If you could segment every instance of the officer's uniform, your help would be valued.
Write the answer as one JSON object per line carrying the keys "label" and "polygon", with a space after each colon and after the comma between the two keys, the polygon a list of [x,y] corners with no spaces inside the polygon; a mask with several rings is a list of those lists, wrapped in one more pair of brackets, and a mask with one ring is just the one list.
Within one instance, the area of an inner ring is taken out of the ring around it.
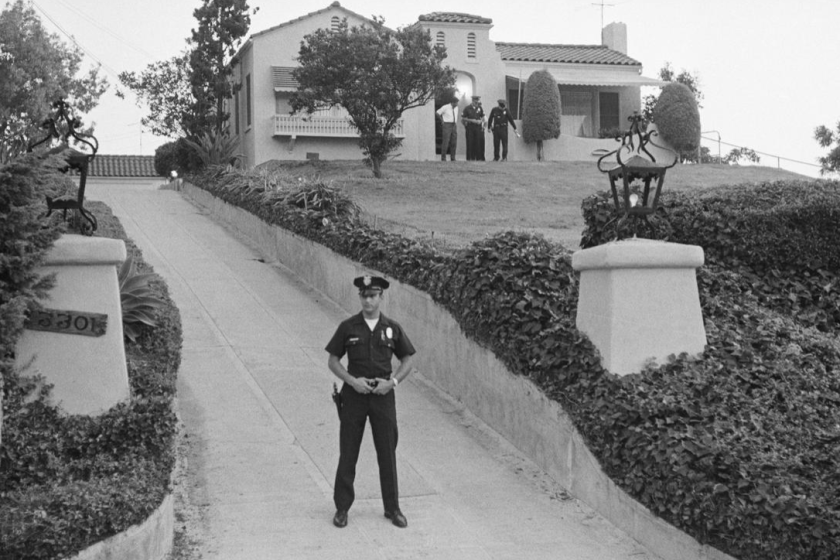
{"label": "officer's uniform", "polygon": [[[384,395],[361,394],[345,383],[341,390],[342,406],[340,416],[340,457],[334,486],[334,500],[337,511],[349,510],[355,498],[354,485],[356,466],[365,429],[366,419],[370,419],[374,443],[377,455],[383,504],[386,512],[399,511],[398,486],[395,452],[398,436],[394,390]],[[363,316],[359,313],[342,322],[326,347],[329,353],[340,358],[347,354],[348,358],[347,372],[354,377],[377,378],[389,379],[392,371],[391,361],[394,354],[400,360],[415,353],[415,349],[399,324],[381,313],[375,328],[371,331]]]}
{"label": "officer's uniform", "polygon": [[493,132],[494,156],[494,161],[499,161],[500,153],[499,147],[501,142],[502,148],[502,161],[506,161],[508,153],[508,124],[512,125],[513,129],[516,130],[516,125],[510,111],[505,107],[506,101],[502,99],[498,100],[500,105],[491,110],[488,122],[488,128]]}
{"label": "officer's uniform", "polygon": [[467,161],[484,161],[484,127],[483,120],[485,116],[484,109],[478,104],[479,96],[472,97],[474,103],[463,109],[462,114],[462,119],[478,120],[482,122],[475,123],[464,121],[466,135],[467,157]]}

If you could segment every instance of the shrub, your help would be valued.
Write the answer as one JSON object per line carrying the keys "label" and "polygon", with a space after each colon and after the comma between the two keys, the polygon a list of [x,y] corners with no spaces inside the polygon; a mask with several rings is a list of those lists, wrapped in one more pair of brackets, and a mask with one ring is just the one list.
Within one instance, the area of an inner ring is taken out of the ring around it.
{"label": "shrub", "polygon": [[175,141],[163,144],[156,149],[154,163],[155,171],[162,177],[169,177],[174,169],[181,176],[196,172],[203,166],[202,162],[199,156],[184,137]]}
{"label": "shrub", "polygon": [[[169,491],[170,475],[174,463],[173,444],[177,422],[171,405],[175,392],[175,373],[180,362],[180,318],[161,279],[155,278],[149,283],[156,297],[167,303],[155,313],[156,328],[141,327],[135,342],[125,345],[132,399],[96,417],[66,415],[50,401],[50,388],[37,378],[24,377],[10,367],[3,370],[6,392],[2,404],[6,421],[0,451],[0,549],[5,557],[23,559],[64,558],[146,519],[158,506]],[[104,204],[90,203],[86,206],[97,215],[100,235],[124,238],[129,256],[142,273],[152,272]]]}
{"label": "shrub", "polygon": [[663,139],[684,157],[689,156],[694,157],[700,144],[701,125],[699,111],[695,96],[687,86],[678,82],[671,82],[663,87],[653,111],[653,119]]}
{"label": "shrub", "polygon": [[214,165],[232,165],[237,161],[242,158],[242,154],[238,154],[239,136],[231,136],[226,133],[206,132],[195,142],[188,139],[184,141],[192,149],[195,156],[199,158],[203,166]]}
{"label": "shrub", "polygon": [[558,86],[553,76],[546,70],[540,70],[532,73],[527,81],[523,106],[523,137],[526,143],[536,142],[538,147],[538,160],[542,160],[542,141],[558,138],[561,132],[560,124],[561,102]]}
{"label": "shrub", "polygon": [[[701,357],[674,356],[668,364],[652,365],[639,374],[617,377],[602,369],[596,348],[574,325],[578,287],[567,251],[535,235],[506,232],[459,250],[441,251],[430,244],[371,229],[355,219],[338,219],[326,224],[302,219],[285,204],[267,205],[265,191],[239,174],[221,173],[205,185],[218,196],[329,247],[347,257],[424,290],[450,311],[467,334],[493,351],[512,372],[531,378],[548,396],[562,403],[606,473],[624,490],[662,518],[708,544],[744,560],[832,559],[840,547],[840,486],[836,469],[840,442],[840,351],[836,337],[823,334],[785,313],[764,307],[757,293],[763,290],[741,291],[743,269],[731,270],[713,257],[697,274],[709,346]],[[720,247],[749,233],[730,224],[730,217],[717,215],[718,208],[710,205],[702,216],[685,210],[685,232],[699,219],[698,231],[721,234]],[[602,228],[611,202],[606,195],[585,205],[589,243],[611,238]],[[758,195],[755,207],[767,212],[779,205]],[[670,217],[679,214],[680,201],[675,196],[668,210]]]}
{"label": "shrub", "polygon": [[[661,210],[655,219],[660,237],[676,242],[700,245],[705,250],[706,262],[733,271],[737,280],[720,287],[729,290],[731,298],[740,293],[752,294],[764,306],[793,317],[803,325],[836,334],[840,325],[840,251],[834,241],[840,234],[840,183],[832,181],[781,181],[771,183],[749,184],[693,191],[663,192]],[[616,214],[607,192],[585,199],[582,207],[586,224],[581,245],[586,248],[617,238],[618,232],[604,227]],[[637,228],[628,230],[628,234],[651,237],[651,231]]]}

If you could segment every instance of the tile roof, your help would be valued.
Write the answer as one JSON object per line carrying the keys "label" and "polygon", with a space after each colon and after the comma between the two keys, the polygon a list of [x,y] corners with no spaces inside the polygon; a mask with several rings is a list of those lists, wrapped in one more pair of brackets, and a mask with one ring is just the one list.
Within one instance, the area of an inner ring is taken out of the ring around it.
{"label": "tile roof", "polygon": [[453,12],[435,12],[428,14],[419,16],[419,21],[424,22],[451,23],[486,24],[492,24],[492,19],[475,15]]}
{"label": "tile roof", "polygon": [[96,155],[91,164],[89,170],[89,176],[94,177],[157,177],[154,167],[154,156],[130,155]]}
{"label": "tile roof", "polygon": [[523,43],[515,43],[495,42],[496,50],[500,53],[502,60],[509,61],[602,64],[641,66],[640,62],[622,53],[612,50],[605,46],[597,45],[570,45]]}

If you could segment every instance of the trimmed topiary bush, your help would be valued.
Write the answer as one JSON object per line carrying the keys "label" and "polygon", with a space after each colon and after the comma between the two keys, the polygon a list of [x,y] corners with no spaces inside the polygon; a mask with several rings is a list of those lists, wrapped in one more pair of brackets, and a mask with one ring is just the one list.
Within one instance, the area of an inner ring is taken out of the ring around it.
{"label": "trimmed topiary bush", "polygon": [[539,162],[543,160],[543,141],[558,138],[561,132],[561,100],[558,85],[553,76],[546,70],[539,70],[531,74],[527,81],[523,106],[523,137],[526,143],[537,142],[537,154]]}
{"label": "trimmed topiary bush", "polygon": [[699,111],[695,97],[692,91],[686,85],[676,82],[672,82],[663,87],[653,111],[653,121],[656,125],[662,138],[672,147],[682,155],[692,156],[696,155],[700,142],[701,127]]}

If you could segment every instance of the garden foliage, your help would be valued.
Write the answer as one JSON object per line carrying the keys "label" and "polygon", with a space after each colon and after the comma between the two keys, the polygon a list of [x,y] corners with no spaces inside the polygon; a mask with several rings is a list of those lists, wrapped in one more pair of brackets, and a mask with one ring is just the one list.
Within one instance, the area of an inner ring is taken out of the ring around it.
{"label": "garden foliage", "polygon": [[701,126],[698,105],[694,93],[684,84],[677,82],[672,82],[663,87],[653,111],[653,121],[662,137],[670,146],[686,158],[691,159],[695,154],[700,144]]}
{"label": "garden foliage", "polygon": [[561,132],[561,98],[556,80],[547,70],[540,70],[532,73],[527,82],[526,91],[523,107],[523,137],[526,143],[537,143],[538,153],[538,160],[543,161],[543,141],[558,138]]}
{"label": "garden foliage", "polygon": [[154,163],[155,171],[162,177],[170,177],[172,170],[176,171],[180,176],[196,172],[202,167],[202,161],[200,157],[185,138],[181,138],[175,141],[165,143],[158,147],[155,152]]}
{"label": "garden foliage", "polygon": [[[810,313],[836,288],[838,249],[805,238],[831,221],[839,200],[836,184],[814,183],[745,186],[703,194],[674,194],[666,198],[675,240],[700,243],[707,251],[708,265],[698,271],[698,283],[709,345],[701,357],[674,356],[668,364],[652,364],[639,374],[618,377],[603,370],[596,348],[574,327],[578,287],[567,250],[540,237],[522,233],[502,233],[462,249],[443,251],[429,243],[370,228],[341,209],[354,206],[333,187],[323,206],[290,205],[290,192],[327,189],[315,181],[218,171],[193,179],[212,193],[259,216],[428,293],[452,313],[466,334],[493,351],[513,372],[530,378],[550,397],[562,403],[607,474],[628,493],[659,516],[700,540],[743,560],[831,560],[840,548],[840,412],[840,350],[828,308],[823,315]],[[585,202],[586,244],[598,244],[613,237],[604,228],[611,220],[607,194]],[[799,264],[811,262],[813,274],[827,281],[805,281]],[[783,271],[800,270],[800,279],[792,296],[787,290],[795,281]],[[785,308],[778,299],[791,300]]]}
{"label": "garden foliage", "polygon": [[[44,213],[39,190],[66,177],[51,173],[44,163],[29,155],[0,170],[3,186],[0,210],[4,214],[2,268],[3,289],[0,316],[4,390],[2,445],[0,449],[0,549],[2,558],[31,559],[65,558],[148,518],[170,490],[170,475],[174,462],[173,445],[177,424],[172,407],[175,391],[175,373],[180,363],[180,316],[167,294],[166,285],[157,277],[149,283],[153,293],[167,304],[155,313],[156,328],[138,327],[136,339],[125,346],[132,398],[97,417],[64,414],[50,399],[50,387],[39,377],[33,377],[12,368],[14,344],[20,334],[27,304],[35,303],[45,287],[33,271],[57,232],[42,228],[37,216]],[[125,239],[125,233],[103,204],[89,203],[99,222],[98,234]],[[143,272],[151,272],[134,245],[126,239],[129,255]]]}

